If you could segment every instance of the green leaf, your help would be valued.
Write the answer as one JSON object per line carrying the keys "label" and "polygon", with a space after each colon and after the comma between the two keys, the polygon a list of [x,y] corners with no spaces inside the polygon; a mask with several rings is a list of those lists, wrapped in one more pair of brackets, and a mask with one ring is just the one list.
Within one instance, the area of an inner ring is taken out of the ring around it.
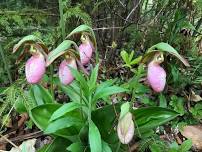
{"label": "green leaf", "polygon": [[149,107],[147,108],[141,108],[134,110],[133,110],[130,112],[134,115],[135,119],[136,122],[140,131],[146,129],[151,129],[166,123],[167,122],[173,119],[179,115],[178,113],[172,110],[164,108],[158,107]]}
{"label": "green leaf", "polygon": [[13,49],[13,53],[15,53],[20,47],[26,43],[38,43],[36,42],[44,44],[42,43],[44,42],[37,37],[33,35],[29,35],[27,36],[26,36],[19,41],[14,47]]}
{"label": "green leaf", "polygon": [[117,94],[118,93],[125,92],[128,90],[121,87],[115,86],[111,86],[109,87],[103,88],[98,90],[97,89],[93,98],[93,104],[95,104],[96,103],[98,99],[109,96],[110,95]]}
{"label": "green leaf", "polygon": [[102,152],[102,145],[101,136],[99,131],[97,127],[93,122],[94,121],[90,121],[89,124],[89,140],[91,152]]}
{"label": "green leaf", "polygon": [[117,113],[121,112],[120,111],[120,109],[121,103],[117,103],[119,104],[115,104],[113,108],[113,105],[104,106],[103,108],[100,108],[92,112],[92,119],[95,124],[98,128],[102,137],[103,140],[111,145],[113,143],[117,144],[119,141],[117,134],[117,133],[113,128],[114,124],[118,121],[118,116],[116,116],[115,110],[115,108]]}
{"label": "green leaf", "polygon": [[30,91],[30,95],[32,98],[37,104],[38,105],[40,105],[48,103],[54,103],[53,97],[51,95],[49,91],[42,86],[40,85],[32,85]]}
{"label": "green leaf", "polygon": [[[141,108],[134,110],[129,111],[134,115],[135,121],[141,134],[149,131],[150,132],[149,134],[151,135],[151,129],[155,129],[154,128],[166,123],[171,120],[178,116],[179,114],[169,109],[158,107],[150,107],[146,108]],[[106,106],[103,108],[98,109],[92,112],[92,119],[93,121],[99,129],[100,132],[102,136],[102,139],[111,144],[112,143],[116,143],[120,140],[118,140],[116,131],[113,130],[114,123],[117,122],[118,119],[116,115],[115,110],[116,108],[116,112],[119,113],[120,109],[121,103],[117,103],[119,104],[112,105]]]}
{"label": "green leaf", "polygon": [[180,113],[181,116],[185,114],[184,103],[184,102],[183,98],[175,96],[174,94],[171,98],[171,100],[169,104],[170,105],[173,107],[176,112]]}
{"label": "green leaf", "polygon": [[70,101],[76,101],[74,102],[80,101],[80,89],[76,81],[73,81],[70,85],[66,85],[66,86],[61,84],[60,82],[59,86],[64,93],[72,100]]}
{"label": "green leaf", "polygon": [[102,140],[102,152],[112,152],[112,151],[108,144]]}
{"label": "green leaf", "polygon": [[[50,118],[53,113],[59,108],[62,106],[59,104],[45,104],[36,107],[30,110],[29,115],[32,120],[36,125],[39,128],[43,131],[48,127]],[[62,129],[58,131],[55,133],[53,134],[55,135],[66,138],[72,140],[73,136],[74,135],[78,133],[75,127],[75,129],[69,128],[65,128],[67,129]],[[70,116],[80,118],[80,113],[76,111],[75,110],[72,114],[71,112],[67,115],[65,116]]]}
{"label": "green leaf", "polygon": [[130,105],[129,102],[127,102],[121,105],[121,111],[119,119],[122,119],[124,117],[122,116],[126,116],[124,115],[128,113],[130,109]]}
{"label": "green leaf", "polygon": [[61,152],[66,152],[66,147],[72,143],[68,140],[64,138],[63,138],[58,137],[54,139],[51,144],[47,145],[46,145],[42,148],[37,151],[38,152],[58,152],[56,151]]}
{"label": "green leaf", "polygon": [[82,126],[83,122],[82,124],[82,121],[77,118],[72,117],[70,116],[66,116],[66,117],[59,119],[56,120],[50,123],[49,124],[45,131],[46,134],[49,134],[54,133],[59,130],[62,129],[67,128],[73,126]]}
{"label": "green leaf", "polygon": [[71,71],[72,74],[79,83],[79,84],[81,88],[83,92],[84,90],[85,96],[87,96],[88,98],[89,92],[89,87],[87,82],[85,78],[84,79],[84,75],[83,77],[81,73],[80,73],[75,69],[71,67],[69,67]]}
{"label": "green leaf", "polygon": [[122,50],[120,55],[121,55],[122,58],[127,65],[129,63],[129,59],[128,54],[125,50]]}
{"label": "green leaf", "polygon": [[49,53],[47,58],[46,65],[48,66],[57,58],[65,53],[70,49],[72,48],[72,46],[73,44],[76,49],[78,52],[78,47],[76,43],[70,40],[64,40],[59,46]]}
{"label": "green leaf", "polygon": [[131,51],[131,52],[129,56],[129,62],[131,62],[131,60],[132,60],[134,55],[134,51]]}
{"label": "green leaf", "polygon": [[62,106],[59,104],[43,104],[45,105],[41,105],[36,107],[30,110],[32,111],[28,112],[30,113],[30,117],[36,125],[36,126],[42,130],[45,130],[45,127],[46,129],[49,123],[49,120],[51,116],[54,112],[55,111],[60,107]]}
{"label": "green leaf", "polygon": [[166,52],[171,54],[175,56],[184,63],[184,65],[189,67],[190,66],[187,60],[180,55],[173,47],[166,43],[162,42],[160,43],[159,43],[155,45],[148,49],[148,50],[145,55],[143,59],[143,62],[145,62],[149,60],[155,53],[160,51],[161,52]]}
{"label": "green leaf", "polygon": [[130,62],[130,65],[134,65],[140,63],[141,59],[142,61],[142,56],[140,56],[134,59]]}
{"label": "green leaf", "polygon": [[97,64],[95,68],[93,70],[90,77],[89,84],[88,85],[90,86],[90,90],[94,89],[96,87],[97,75],[98,77],[99,64]]}
{"label": "green leaf", "polygon": [[152,152],[162,152],[163,148],[162,150],[162,146],[161,148],[158,143],[154,143],[150,145],[149,146],[149,147],[151,151]]}
{"label": "green leaf", "polygon": [[81,152],[85,151],[85,147],[83,146],[81,142],[76,142],[74,143],[73,143],[68,147],[67,148],[68,151],[73,152]]}
{"label": "green leaf", "polygon": [[54,112],[50,119],[50,121],[52,121],[58,118],[63,116],[67,113],[74,110],[79,108],[83,106],[82,105],[78,103],[74,102],[69,102],[71,103],[67,103],[63,105],[58,109]]}
{"label": "green leaf", "polygon": [[188,152],[192,147],[192,141],[193,140],[189,139],[185,141],[184,141],[180,147],[179,151],[182,152]]}
{"label": "green leaf", "polygon": [[165,96],[162,94],[160,94],[159,97],[159,106],[165,108],[167,107],[167,102]]}
{"label": "green leaf", "polygon": [[18,98],[16,100],[14,107],[17,112],[21,114],[22,113],[27,112],[25,105],[24,105],[22,96],[18,96]]}

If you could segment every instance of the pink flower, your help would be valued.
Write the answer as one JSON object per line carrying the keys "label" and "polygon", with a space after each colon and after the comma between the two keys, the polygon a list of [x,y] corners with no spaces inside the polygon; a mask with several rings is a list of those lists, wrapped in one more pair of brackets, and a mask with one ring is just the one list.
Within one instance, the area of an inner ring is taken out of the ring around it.
{"label": "pink flower", "polygon": [[88,63],[89,63],[90,59],[91,59],[94,48],[92,42],[90,41],[88,36],[84,35],[82,35],[81,38],[82,43],[79,47],[80,55],[81,62],[84,66],[85,65]]}
{"label": "pink flower", "polygon": [[159,92],[163,91],[166,83],[166,73],[164,69],[160,66],[160,63],[162,63],[164,59],[163,58],[162,54],[158,54],[160,53],[156,54],[153,60],[154,61],[151,61],[148,65],[147,79],[150,85],[155,92]]}
{"label": "pink flower", "polygon": [[26,63],[25,68],[25,73],[27,81],[31,84],[34,84],[39,83],[42,78],[44,74],[46,69],[45,60],[44,56],[41,54],[36,54],[34,55],[29,59],[28,60]]}
{"label": "pink flower", "polygon": [[59,78],[62,84],[66,85],[71,83],[74,79],[73,75],[72,75],[71,71],[68,66],[72,67],[73,68],[77,69],[77,67],[75,59],[68,58],[70,59],[63,60],[60,65],[59,68]]}

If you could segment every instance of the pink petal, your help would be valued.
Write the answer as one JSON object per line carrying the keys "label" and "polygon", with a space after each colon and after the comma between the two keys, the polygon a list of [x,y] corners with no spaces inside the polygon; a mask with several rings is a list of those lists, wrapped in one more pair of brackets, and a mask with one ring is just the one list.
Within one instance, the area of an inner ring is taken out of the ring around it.
{"label": "pink petal", "polygon": [[90,42],[85,42],[87,43],[82,43],[79,47],[81,62],[84,66],[85,65],[88,63],[89,63],[90,59],[91,59],[93,50],[92,43]]}
{"label": "pink petal", "polygon": [[66,85],[71,83],[74,79],[74,78],[68,66],[72,67],[73,68],[77,69],[76,61],[74,59],[71,59],[67,60],[63,60],[60,65],[59,68],[59,78],[62,84]]}
{"label": "pink petal", "polygon": [[29,83],[34,84],[39,83],[43,76],[45,72],[46,68],[45,64],[45,60],[43,56],[41,55],[35,55],[33,56],[26,62],[25,69],[26,78]]}
{"label": "pink petal", "polygon": [[152,62],[150,63],[149,63],[148,67],[147,78],[150,85],[155,92],[159,92],[163,91],[166,83],[166,73],[164,69],[159,65]]}

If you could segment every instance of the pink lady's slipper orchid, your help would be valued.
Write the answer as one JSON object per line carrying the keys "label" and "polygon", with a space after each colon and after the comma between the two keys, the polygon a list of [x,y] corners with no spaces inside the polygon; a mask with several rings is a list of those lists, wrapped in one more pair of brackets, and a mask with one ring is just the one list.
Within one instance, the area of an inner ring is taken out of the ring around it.
{"label": "pink lady's slipper orchid", "polygon": [[160,65],[164,60],[163,54],[162,53],[158,53],[156,54],[155,54],[154,58],[148,65],[147,79],[149,83],[149,84],[155,92],[159,92],[163,91],[166,83],[166,73],[165,71]]}
{"label": "pink lady's slipper orchid", "polygon": [[46,69],[46,65],[44,56],[38,51],[34,49],[30,49],[32,50],[30,51],[32,55],[32,56],[26,63],[25,68],[25,72],[26,78],[28,82],[28,83],[33,84],[39,83],[42,78],[44,74]]}
{"label": "pink lady's slipper orchid", "polygon": [[77,67],[75,59],[71,58],[69,58],[67,59],[62,61],[59,67],[59,78],[62,84],[66,85],[71,83],[74,79],[73,75],[72,75],[71,71],[68,66],[73,67],[71,68],[77,69]]}
{"label": "pink lady's slipper orchid", "polygon": [[79,46],[79,50],[81,62],[83,65],[87,65],[85,64],[89,63],[90,60],[92,56],[93,50],[94,48],[92,43],[87,35],[83,35],[81,36],[81,40],[82,44]]}

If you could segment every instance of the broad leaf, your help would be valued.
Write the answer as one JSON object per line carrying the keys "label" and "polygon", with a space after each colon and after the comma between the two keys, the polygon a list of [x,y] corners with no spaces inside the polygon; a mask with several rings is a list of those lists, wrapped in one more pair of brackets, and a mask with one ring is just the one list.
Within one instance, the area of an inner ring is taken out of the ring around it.
{"label": "broad leaf", "polygon": [[27,36],[26,36],[19,41],[14,47],[13,49],[13,53],[15,53],[20,47],[26,43],[34,43],[39,42],[37,43],[42,43],[44,42],[37,37],[33,35],[29,35]]}
{"label": "broad leaf", "polygon": [[81,120],[77,118],[69,116],[66,116],[66,117],[59,119],[56,120],[52,122],[51,121],[45,131],[46,134],[49,134],[57,132],[59,130],[73,126],[82,126],[82,124],[83,124]]}
{"label": "broad leaf", "polygon": [[106,142],[102,141],[102,152],[112,152],[111,148],[109,146]]}
{"label": "broad leaf", "polygon": [[85,147],[83,146],[81,142],[76,142],[74,143],[73,143],[68,147],[67,148],[68,151],[73,152],[81,152],[85,151]]}
{"label": "broad leaf", "polygon": [[[140,132],[140,133],[144,133],[147,130],[149,130],[159,126],[160,125],[164,124],[178,116],[179,114],[174,111],[165,108],[157,107],[150,107],[146,108],[140,108],[135,110],[131,110],[131,112],[134,116],[134,120],[135,120],[137,125]],[[113,105],[106,106],[103,108],[98,109],[92,112],[92,119],[96,125],[99,129],[99,130],[102,135],[102,139],[109,143],[113,143],[118,142],[118,139],[116,133],[113,129],[113,125],[117,124],[118,118],[115,113],[115,109],[119,115],[121,103]]]}
{"label": "broad leaf", "polygon": [[130,112],[134,115],[136,123],[137,123],[139,130],[151,129],[161,125],[173,119],[179,115],[178,113],[172,110],[164,108],[158,107],[149,107],[147,108],[141,108],[134,110],[133,110]]}
{"label": "broad leaf", "polygon": [[94,121],[90,121],[89,124],[89,140],[91,152],[102,152],[102,147],[101,136],[99,131],[97,127],[93,122]]}
{"label": "broad leaf", "polygon": [[50,121],[52,121],[58,118],[63,116],[67,113],[79,108],[83,106],[82,105],[78,103],[74,102],[69,102],[71,103],[67,103],[63,105],[58,109],[54,112],[50,119]]}
{"label": "broad leaf", "polygon": [[[53,113],[59,108],[62,106],[59,104],[45,104],[36,107],[31,110],[30,109],[29,115],[32,120],[36,125],[39,128],[43,131],[48,127],[50,118]],[[78,134],[78,132],[76,128],[73,128],[73,130],[70,126],[70,128],[62,129],[58,131],[55,133],[53,134],[55,135],[66,138],[70,140],[74,140],[74,135],[77,134]],[[71,111],[68,116],[73,116],[78,118],[80,117],[80,113],[78,112],[71,113]]]}
{"label": "broad leaf", "polygon": [[181,61],[185,64],[184,65],[189,67],[190,66],[187,60],[180,55],[173,47],[166,43],[162,42],[160,43],[159,43],[155,45],[148,49],[148,50],[145,55],[143,59],[143,62],[145,62],[151,59],[155,53],[160,51],[161,52],[166,52],[171,54],[175,56]]}
{"label": "broad leaf", "polygon": [[30,91],[30,95],[32,98],[37,104],[38,105],[40,105],[48,103],[54,103],[54,100],[49,91],[42,86],[40,85],[32,85]]}
{"label": "broad leaf", "polygon": [[118,93],[125,92],[128,90],[121,87],[115,86],[111,86],[109,87],[103,88],[98,90],[97,92],[97,89],[93,98],[93,104],[95,104],[96,103],[98,99],[109,96],[110,95],[117,94]]}
{"label": "broad leaf", "polygon": [[74,42],[70,40],[64,40],[59,46],[49,53],[47,58],[46,65],[49,66],[55,59],[64,54],[70,49],[72,48],[72,45],[74,45],[75,49],[78,51],[77,49],[78,47],[75,42]]}

